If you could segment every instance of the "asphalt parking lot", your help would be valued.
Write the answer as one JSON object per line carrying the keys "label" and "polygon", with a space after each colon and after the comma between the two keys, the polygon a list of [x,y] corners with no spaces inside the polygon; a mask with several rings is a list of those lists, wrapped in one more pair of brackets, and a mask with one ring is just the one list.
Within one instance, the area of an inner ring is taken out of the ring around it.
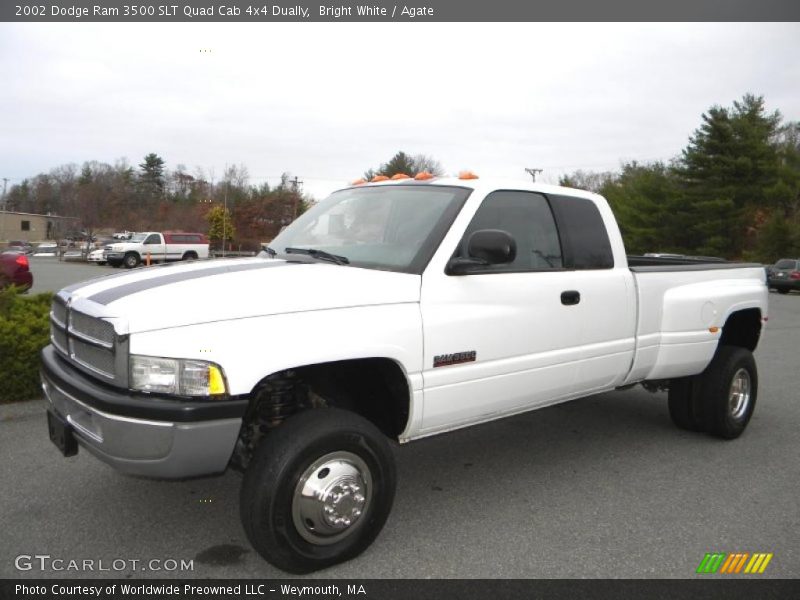
{"label": "asphalt parking lot", "polygon": [[119,272],[119,270],[105,265],[101,266],[93,263],[73,261],[60,261],[54,257],[47,257],[33,256],[29,258],[30,268],[34,278],[33,285],[29,293],[33,294],[48,291],[56,291],[73,283]]}
{"label": "asphalt parking lot", "polygon": [[[327,578],[429,578],[692,577],[706,552],[770,552],[775,555],[763,577],[800,577],[800,395],[797,384],[800,335],[800,294],[781,295],[770,294],[770,319],[756,355],[760,371],[760,393],[754,417],[742,438],[728,442],[675,429],[668,418],[665,393],[651,394],[640,388],[601,395],[397,447],[398,493],[387,526],[372,547],[357,559],[314,575]],[[162,482],[121,476],[83,451],[73,458],[63,459],[48,439],[43,401],[0,406],[0,577],[287,577],[262,560],[248,545],[238,517],[238,492],[241,479],[237,474],[180,482]],[[17,556],[37,554],[68,560],[126,561],[126,568],[118,571],[53,571],[34,564],[29,571],[16,568]],[[131,560],[193,560],[192,571],[144,571],[130,566]],[[89,265],[65,265],[72,275],[111,273],[116,270]],[[47,268],[34,263],[34,274],[47,286]]]}

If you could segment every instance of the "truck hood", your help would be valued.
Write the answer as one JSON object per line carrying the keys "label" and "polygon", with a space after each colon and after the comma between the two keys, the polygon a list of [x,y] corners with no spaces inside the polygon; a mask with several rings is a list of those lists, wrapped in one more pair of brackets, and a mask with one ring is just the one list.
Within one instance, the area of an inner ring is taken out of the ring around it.
{"label": "truck hood", "polygon": [[420,302],[420,275],[382,271],[323,263],[289,262],[277,259],[249,258],[156,266],[113,275],[70,286],[60,292],[80,312],[82,304],[91,315],[112,319],[118,331],[132,333],[211,322],[279,314],[374,305]]}

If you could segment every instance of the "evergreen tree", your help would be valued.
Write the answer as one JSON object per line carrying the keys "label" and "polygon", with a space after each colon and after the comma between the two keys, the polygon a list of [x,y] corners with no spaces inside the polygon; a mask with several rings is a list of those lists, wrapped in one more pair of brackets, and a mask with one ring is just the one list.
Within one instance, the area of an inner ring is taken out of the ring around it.
{"label": "evergreen tree", "polygon": [[677,180],[667,166],[660,162],[642,165],[635,162],[623,164],[621,175],[614,178],[606,176],[603,183],[597,191],[606,197],[614,212],[621,230],[628,254],[643,254],[649,252],[677,252],[682,253],[685,249],[680,238],[686,223],[677,207],[682,203],[682,193]]}
{"label": "evergreen tree", "polygon": [[162,197],[165,185],[164,160],[155,153],[149,153],[144,158],[144,162],[139,165],[141,172],[139,176],[139,181],[142,191],[146,194],[152,197]]}
{"label": "evergreen tree", "polygon": [[403,174],[413,176],[424,171],[428,172],[436,176],[440,176],[444,175],[444,170],[439,161],[430,156],[423,154],[410,155],[403,151],[399,151],[386,163],[382,163],[378,169],[369,169],[363,173],[363,178],[368,181],[377,175],[391,177],[397,174]]}
{"label": "evergreen tree", "polygon": [[781,118],[778,112],[766,113],[764,98],[747,94],[730,108],[715,106],[702,115],[703,124],[692,135],[675,168],[676,175],[681,178],[685,192],[685,203],[682,208],[689,226],[683,236],[682,243],[702,254],[720,255],[730,258],[740,256],[746,244],[746,231],[751,224],[758,208],[768,206],[773,198],[766,192],[778,183],[778,151],[774,142]]}

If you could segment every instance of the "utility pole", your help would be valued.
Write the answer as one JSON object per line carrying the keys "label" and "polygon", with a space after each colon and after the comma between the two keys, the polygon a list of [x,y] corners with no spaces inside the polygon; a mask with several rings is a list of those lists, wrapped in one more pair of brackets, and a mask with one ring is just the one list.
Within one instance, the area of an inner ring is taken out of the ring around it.
{"label": "utility pole", "polygon": [[299,199],[299,186],[302,186],[304,182],[303,181],[299,181],[297,176],[292,180],[288,180],[292,185],[292,189],[294,197],[293,200],[293,220],[295,220],[297,216],[298,205]]}
{"label": "utility pole", "polygon": [[544,169],[536,168],[525,168],[525,171],[532,176],[533,183],[534,182],[536,182],[536,177],[538,173],[542,173]]}
{"label": "utility pole", "polygon": [[229,180],[227,176],[227,172],[228,168],[226,163],[225,169],[226,175],[225,183],[224,200],[223,224],[222,251],[222,255],[225,259],[226,253],[225,247],[226,243],[226,233],[227,217],[228,213],[227,208],[227,202],[228,188]]}
{"label": "utility pole", "polygon": [[5,213],[7,208],[6,201],[6,189],[8,178],[3,177],[3,185],[2,206],[3,214],[2,225],[0,225],[0,238],[4,238],[5,217]]}

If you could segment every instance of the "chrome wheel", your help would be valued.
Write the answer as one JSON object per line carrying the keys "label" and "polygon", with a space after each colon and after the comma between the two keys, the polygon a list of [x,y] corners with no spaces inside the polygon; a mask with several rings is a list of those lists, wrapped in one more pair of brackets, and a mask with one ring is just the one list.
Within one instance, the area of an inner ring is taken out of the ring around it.
{"label": "chrome wheel", "polygon": [[740,419],[747,411],[751,396],[751,380],[749,372],[745,368],[740,368],[733,376],[729,392],[729,409],[731,416],[735,419]]}
{"label": "chrome wheel", "polygon": [[368,510],[372,495],[372,480],[369,468],[359,456],[350,452],[341,451],[328,454],[315,461],[304,471],[295,488],[292,503],[292,516],[296,530],[305,540],[314,544],[323,545],[333,544],[352,534],[363,522],[362,517]]}

